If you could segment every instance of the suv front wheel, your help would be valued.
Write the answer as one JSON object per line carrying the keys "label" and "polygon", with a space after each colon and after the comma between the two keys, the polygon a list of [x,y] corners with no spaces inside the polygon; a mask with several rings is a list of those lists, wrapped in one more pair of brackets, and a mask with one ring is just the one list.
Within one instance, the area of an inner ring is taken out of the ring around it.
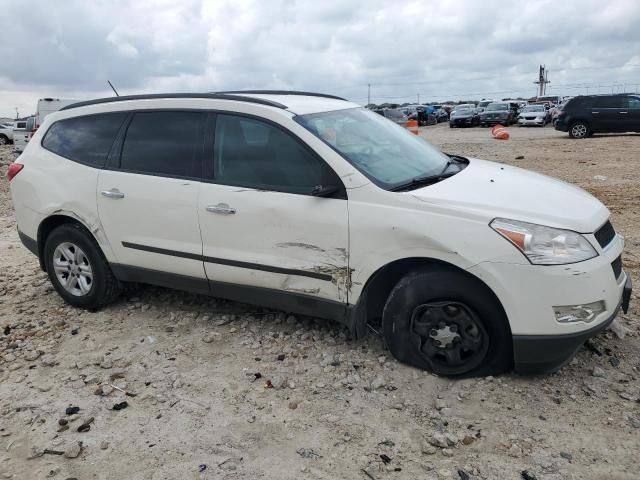
{"label": "suv front wheel", "polygon": [[114,276],[103,254],[95,240],[88,231],[78,224],[63,224],[52,231],[47,237],[44,248],[44,257],[46,269],[51,282],[56,290],[65,301],[73,306],[93,310],[97,309],[113,301],[120,293],[120,284]]}
{"label": "suv front wheel", "polygon": [[588,125],[585,122],[579,121],[573,123],[570,127],[569,132],[570,138],[580,139],[585,138],[590,135],[590,130]]}
{"label": "suv front wheel", "polygon": [[445,376],[479,376],[499,374],[509,369],[513,359],[511,334],[507,319],[502,307],[485,285],[467,274],[444,267],[434,267],[407,274],[391,291],[383,311],[383,331],[386,342],[392,354],[401,362]]}

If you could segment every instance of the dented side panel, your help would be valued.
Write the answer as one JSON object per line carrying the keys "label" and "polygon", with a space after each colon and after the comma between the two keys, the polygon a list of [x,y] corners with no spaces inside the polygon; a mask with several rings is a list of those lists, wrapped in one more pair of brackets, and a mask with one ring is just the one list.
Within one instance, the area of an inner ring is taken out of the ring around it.
{"label": "dented side panel", "polygon": [[[207,277],[213,281],[255,286],[308,295],[341,302],[347,301],[349,275],[348,264],[348,217],[347,200],[323,198],[213,184],[202,184],[199,201],[198,213],[203,242],[203,252]],[[207,211],[207,206],[223,203],[236,210],[234,214],[225,215]]]}

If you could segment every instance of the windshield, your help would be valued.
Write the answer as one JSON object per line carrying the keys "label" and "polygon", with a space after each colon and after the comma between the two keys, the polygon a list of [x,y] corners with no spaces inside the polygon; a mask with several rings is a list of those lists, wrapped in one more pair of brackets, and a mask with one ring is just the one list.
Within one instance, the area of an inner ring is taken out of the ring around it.
{"label": "windshield", "polygon": [[522,112],[544,112],[545,110],[544,106],[540,105],[535,105],[531,106],[527,106],[523,108]]}
{"label": "windshield", "polygon": [[487,106],[486,110],[489,111],[497,111],[508,110],[508,105],[504,103],[492,103]]}
{"label": "windshield", "polygon": [[379,186],[388,190],[424,175],[434,175],[440,173],[447,164],[449,158],[422,139],[390,121],[363,108],[355,108],[297,116],[295,120],[330,146],[362,173]]}
{"label": "windshield", "polygon": [[458,114],[472,113],[472,108],[470,107],[464,107],[462,108],[458,108],[452,113]]}

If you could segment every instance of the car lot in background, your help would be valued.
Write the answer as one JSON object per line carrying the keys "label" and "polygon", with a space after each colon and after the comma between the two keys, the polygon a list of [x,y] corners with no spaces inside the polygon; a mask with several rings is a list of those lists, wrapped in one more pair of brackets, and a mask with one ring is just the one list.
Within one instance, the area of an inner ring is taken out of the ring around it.
{"label": "car lot in background", "polygon": [[617,94],[615,95],[602,95],[578,96],[571,99],[563,106],[557,117],[555,125],[556,130],[567,132],[573,138],[584,138],[596,133],[640,132],[640,95],[634,94]]}
{"label": "car lot in background", "polygon": [[539,126],[543,127],[547,124],[548,118],[548,111],[544,105],[530,105],[523,107],[518,116],[517,122],[519,126]]}
{"label": "car lot in background", "polygon": [[386,108],[384,109],[378,109],[372,110],[376,113],[388,119],[401,126],[405,126],[408,119],[407,115],[400,109],[396,109]]}

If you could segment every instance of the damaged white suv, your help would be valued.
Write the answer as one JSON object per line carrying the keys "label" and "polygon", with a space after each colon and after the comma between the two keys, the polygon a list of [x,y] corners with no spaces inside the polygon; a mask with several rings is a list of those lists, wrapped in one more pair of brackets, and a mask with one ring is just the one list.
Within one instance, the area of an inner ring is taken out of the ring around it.
{"label": "damaged white suv", "polygon": [[118,97],[75,104],[49,116],[8,173],[21,241],[37,256],[59,294],[71,305],[94,310],[116,299],[124,282],[141,282],[193,291],[335,320],[347,325],[355,337],[378,325],[392,353],[400,361],[444,375],[457,376],[497,374],[515,366],[518,371],[549,371],[564,365],[587,338],[604,329],[629,302],[632,282],[621,266],[623,240],[610,225],[608,210],[594,197],[574,186],[514,167],[443,153],[381,116],[342,99],[322,94],[274,91]]}

